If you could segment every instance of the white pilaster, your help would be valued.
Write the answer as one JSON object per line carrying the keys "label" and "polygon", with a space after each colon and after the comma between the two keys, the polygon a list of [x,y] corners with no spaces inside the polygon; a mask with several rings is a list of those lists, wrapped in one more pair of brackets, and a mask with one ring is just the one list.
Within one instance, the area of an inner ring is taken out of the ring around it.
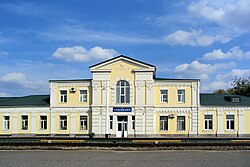
{"label": "white pilaster", "polygon": [[154,82],[152,81],[146,81],[146,105],[148,105],[153,106],[154,104]]}
{"label": "white pilaster", "polygon": [[13,112],[12,121],[13,122],[12,126],[12,130],[13,134],[17,134],[18,130],[18,123],[17,125],[18,120],[18,116],[17,112]]}
{"label": "white pilaster", "polygon": [[245,128],[244,127],[244,110],[238,110],[238,129],[239,127],[238,132],[239,135],[246,133],[244,131]]}
{"label": "white pilaster", "polygon": [[72,112],[71,114],[70,112],[70,135],[75,135],[77,130],[76,125],[77,120],[76,119],[76,113]]}
{"label": "white pilaster", "polygon": [[58,121],[60,120],[56,120],[56,116],[54,111],[53,110],[52,108],[51,111],[51,133],[52,135],[56,133],[56,121],[60,122]]}
{"label": "white pilaster", "polygon": [[217,109],[217,134],[223,134],[223,122],[222,113],[222,109]]}
{"label": "white pilaster", "polygon": [[[36,123],[37,125],[36,119],[36,112],[32,112],[34,113],[31,113],[31,134],[35,134],[36,132]],[[40,119],[37,120],[38,122],[39,120]]]}

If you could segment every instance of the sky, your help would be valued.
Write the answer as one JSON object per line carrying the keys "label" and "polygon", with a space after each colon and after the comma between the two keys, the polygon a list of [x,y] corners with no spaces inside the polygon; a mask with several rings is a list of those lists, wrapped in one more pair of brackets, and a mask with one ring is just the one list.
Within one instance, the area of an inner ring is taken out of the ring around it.
{"label": "sky", "polygon": [[45,0],[39,1],[33,0],[0,0],[0,96],[22,96],[36,94],[49,94],[49,79],[86,79],[92,77],[88,67],[92,65],[119,55],[125,55],[156,66],[157,70],[156,77],[167,78],[188,78],[201,80],[201,92],[206,93],[212,92],[217,89],[226,89],[231,86],[230,81],[236,77],[248,78],[250,74],[250,0],[244,0],[116,0],[52,0]]}

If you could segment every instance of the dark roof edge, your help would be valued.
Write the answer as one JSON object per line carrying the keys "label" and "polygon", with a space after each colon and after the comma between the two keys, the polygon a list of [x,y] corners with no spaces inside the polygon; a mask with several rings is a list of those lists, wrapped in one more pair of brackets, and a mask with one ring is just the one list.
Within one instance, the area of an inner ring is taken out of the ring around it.
{"label": "dark roof edge", "polygon": [[155,80],[160,80],[158,81],[163,80],[169,80],[180,81],[184,80],[182,81],[200,81],[200,79],[186,79],[182,78],[184,79],[180,79],[166,78],[160,78],[156,77]]}
{"label": "dark roof edge", "polygon": [[136,61],[143,64],[156,68],[156,66],[146,63],[141,61],[127,56],[121,55],[119,56],[117,56],[113,58],[106,60],[96,64],[89,66],[89,68],[93,68],[91,67],[97,66],[101,64],[106,63],[106,62],[114,60],[118,58],[123,57],[129,59],[133,61]]}
{"label": "dark roof edge", "polygon": [[93,79],[77,79],[63,80],[55,80],[57,79],[53,80],[54,79],[48,81],[51,82],[81,82],[86,81],[90,81]]}

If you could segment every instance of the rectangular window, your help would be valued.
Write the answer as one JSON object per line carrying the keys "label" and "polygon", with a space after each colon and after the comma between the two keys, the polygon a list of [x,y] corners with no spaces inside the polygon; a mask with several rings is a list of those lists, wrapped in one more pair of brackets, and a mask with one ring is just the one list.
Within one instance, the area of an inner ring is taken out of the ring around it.
{"label": "rectangular window", "polygon": [[135,116],[132,116],[132,129],[135,129]]}
{"label": "rectangular window", "polygon": [[167,103],[168,101],[168,90],[160,90],[160,99],[162,103]]}
{"label": "rectangular window", "polygon": [[213,116],[211,115],[204,115],[204,119],[205,123],[204,121],[205,126],[205,130],[212,130],[213,129],[213,125],[212,120],[213,122]]}
{"label": "rectangular window", "polygon": [[80,102],[87,102],[87,90],[80,90]]}
{"label": "rectangular window", "polygon": [[47,116],[40,116],[40,129],[43,130],[47,130]]}
{"label": "rectangular window", "polygon": [[87,130],[87,116],[80,116],[80,130]]}
{"label": "rectangular window", "polygon": [[160,131],[167,131],[168,129],[168,116],[160,116]]}
{"label": "rectangular window", "polygon": [[60,116],[60,130],[67,130],[67,116]]}
{"label": "rectangular window", "polygon": [[10,128],[10,116],[3,116],[3,130],[9,130]]}
{"label": "rectangular window", "polygon": [[177,131],[185,131],[185,116],[177,116]]}
{"label": "rectangular window", "polygon": [[183,103],[185,103],[185,90],[179,90],[177,91],[178,95],[178,102]]}
{"label": "rectangular window", "polygon": [[60,102],[62,102],[66,103],[67,101],[67,90],[61,90],[60,93]]}
{"label": "rectangular window", "polygon": [[110,129],[113,129],[113,116],[110,116]]}
{"label": "rectangular window", "polygon": [[226,115],[226,129],[229,130],[234,130],[234,115]]}
{"label": "rectangular window", "polygon": [[22,115],[21,118],[22,125],[21,129],[24,130],[28,130],[28,115]]}

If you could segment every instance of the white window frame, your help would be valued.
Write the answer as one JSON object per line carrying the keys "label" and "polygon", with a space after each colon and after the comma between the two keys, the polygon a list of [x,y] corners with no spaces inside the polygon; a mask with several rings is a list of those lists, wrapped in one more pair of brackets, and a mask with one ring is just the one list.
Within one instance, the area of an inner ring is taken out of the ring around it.
{"label": "white window frame", "polygon": [[[10,115],[3,115],[3,130],[5,131],[10,130]],[[8,117],[8,120],[4,118],[7,117]]]}
{"label": "white window frame", "polygon": [[[178,116],[177,117],[177,131],[185,131],[186,129],[186,117],[184,116],[180,115]],[[184,117],[184,120],[180,120],[180,116],[182,119]]]}
{"label": "white window frame", "polygon": [[[226,114],[226,129],[228,131],[234,131],[235,129],[235,115],[233,114]],[[227,118],[227,116],[233,116],[233,119],[229,118]],[[233,129],[231,126],[231,122],[233,122]],[[230,127],[227,126],[228,124],[229,126]]]}
{"label": "white window frame", "polygon": [[[48,128],[48,116],[46,115],[40,115],[40,130],[47,130]],[[46,117],[46,120],[43,120],[42,117]],[[46,125],[46,129],[45,127]]]}
{"label": "white window frame", "polygon": [[[116,103],[121,104],[129,104],[130,102],[130,85],[128,81],[124,80],[119,80],[116,85],[116,96],[119,96],[117,97],[116,98]],[[122,97],[124,98],[124,102],[122,101]],[[123,87],[122,84],[120,83],[124,82],[124,83]],[[123,94],[122,92],[123,89]],[[119,90],[119,95],[118,93]]]}
{"label": "white window frame", "polygon": [[79,120],[80,118],[80,127],[79,128],[81,131],[88,130],[88,116],[84,115],[80,115]]}
{"label": "white window frame", "polygon": [[[168,121],[168,116],[167,115],[164,115],[160,116],[159,120],[160,118],[160,131],[168,131]],[[166,116],[167,119],[165,120],[166,119],[162,120],[161,119],[163,116],[165,118]],[[167,127],[165,130],[165,124],[167,125],[166,128]]]}
{"label": "white window frame", "polygon": [[[68,116],[66,115],[60,115],[59,118],[59,127],[60,125],[59,129],[62,131],[66,131],[68,127]],[[65,117],[66,117],[66,120],[60,118]],[[66,126],[65,124],[66,121]]]}
{"label": "white window frame", "polygon": [[[60,91],[60,100],[59,98],[60,102],[61,103],[67,103],[68,99],[67,100],[68,91],[64,89],[63,89],[61,90]],[[62,94],[62,92],[66,92],[66,94]]]}
{"label": "white window frame", "polygon": [[[168,89],[160,89],[160,102],[163,103],[168,103]],[[162,91],[166,91],[166,94],[163,94]],[[165,96],[167,97],[164,97]]]}
{"label": "white window frame", "polygon": [[[87,101],[88,97],[88,90],[85,89],[81,89],[79,92],[79,101],[82,102],[87,102],[88,100]],[[85,93],[80,93],[83,92]]]}
{"label": "white window frame", "polygon": [[[185,103],[185,95],[186,93],[185,93],[185,89],[179,89],[177,90],[177,101],[178,101],[178,103]],[[183,92],[183,94],[182,93],[179,93],[179,91]],[[181,97],[179,98],[179,97]],[[180,100],[179,100],[180,99]]]}
{"label": "white window frame", "polygon": [[[26,115],[21,115],[21,130],[23,131],[27,131],[29,128],[29,118],[28,114],[24,114]],[[27,115],[27,119],[22,118],[25,117],[26,117]]]}
{"label": "white window frame", "polygon": [[[213,114],[204,114],[204,130],[211,131],[213,130]],[[212,116],[212,118],[206,118],[206,116]],[[209,125],[210,125],[210,121],[211,123],[212,128],[211,126],[211,129]],[[206,127],[207,125],[207,129]]]}

